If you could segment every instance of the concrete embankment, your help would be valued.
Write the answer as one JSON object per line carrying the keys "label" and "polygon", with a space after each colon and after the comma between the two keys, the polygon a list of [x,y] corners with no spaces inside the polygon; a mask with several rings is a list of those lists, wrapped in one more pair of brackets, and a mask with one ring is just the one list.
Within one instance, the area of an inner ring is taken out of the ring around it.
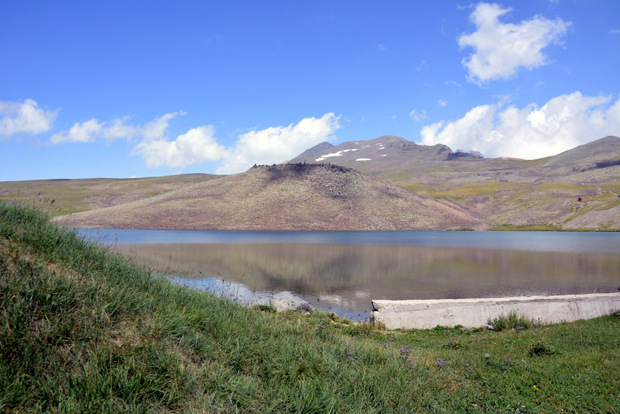
{"label": "concrete embankment", "polygon": [[515,312],[520,316],[533,319],[545,324],[567,322],[583,319],[589,319],[607,315],[616,310],[620,310],[620,293],[516,297],[469,299],[420,300],[372,300],[374,310],[371,317],[375,322],[384,323],[388,329],[429,329],[438,325],[449,327],[460,325],[466,327],[480,327],[485,326],[489,320]]}

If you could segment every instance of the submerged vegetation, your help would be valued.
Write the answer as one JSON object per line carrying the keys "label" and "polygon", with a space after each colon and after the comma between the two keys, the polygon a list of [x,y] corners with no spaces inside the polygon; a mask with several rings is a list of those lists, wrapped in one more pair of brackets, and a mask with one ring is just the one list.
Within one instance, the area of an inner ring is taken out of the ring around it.
{"label": "submerged vegetation", "polygon": [[179,287],[108,252],[49,222],[45,215],[30,209],[0,203],[0,412],[420,412],[620,412],[620,347],[620,319],[617,313],[594,320],[548,326],[531,326],[526,330],[508,327],[501,331],[438,328],[423,331],[387,332],[368,324],[358,324],[327,314],[274,313],[268,308],[243,308],[214,296]]}

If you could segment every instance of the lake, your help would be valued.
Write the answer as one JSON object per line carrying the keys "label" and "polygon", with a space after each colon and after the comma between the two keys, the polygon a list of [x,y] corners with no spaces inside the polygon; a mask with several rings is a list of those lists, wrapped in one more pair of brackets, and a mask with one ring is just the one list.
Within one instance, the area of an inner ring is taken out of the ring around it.
{"label": "lake", "polygon": [[292,232],[137,230],[77,230],[87,239],[99,242],[159,274],[167,275],[176,282],[198,289],[207,289],[241,302],[264,298],[272,292],[291,291],[318,308],[356,319],[365,319],[371,310],[371,299],[429,299],[515,296],[540,294],[547,295],[604,292],[616,292],[620,284],[620,233],[550,232]]}

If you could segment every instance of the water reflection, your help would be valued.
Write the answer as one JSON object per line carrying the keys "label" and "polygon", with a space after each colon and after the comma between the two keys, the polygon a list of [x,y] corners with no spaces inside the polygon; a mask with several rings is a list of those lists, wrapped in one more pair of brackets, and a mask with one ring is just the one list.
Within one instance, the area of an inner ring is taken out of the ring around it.
{"label": "water reflection", "polygon": [[242,284],[254,292],[292,291],[315,306],[326,310],[335,309],[350,316],[355,313],[364,314],[371,311],[371,299],[416,299],[490,297],[532,294],[566,294],[616,291],[620,283],[620,255],[611,253],[587,253],[531,252],[469,248],[410,246],[312,244],[119,244],[113,249],[156,271],[203,282],[189,282],[196,284],[206,284],[221,280]]}

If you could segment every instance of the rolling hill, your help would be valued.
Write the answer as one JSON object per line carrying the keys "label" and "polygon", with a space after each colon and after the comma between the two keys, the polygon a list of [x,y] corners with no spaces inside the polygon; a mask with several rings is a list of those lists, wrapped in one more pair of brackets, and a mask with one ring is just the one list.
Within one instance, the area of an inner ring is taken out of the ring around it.
{"label": "rolling hill", "polygon": [[195,185],[149,198],[108,208],[85,212],[57,218],[58,222],[66,226],[79,227],[114,228],[198,229],[273,230],[415,230],[448,229],[466,226],[473,227],[481,224],[481,219],[461,207],[445,200],[439,200],[413,193],[395,185],[360,173],[352,169],[330,165],[306,164],[284,164],[271,166],[255,166],[245,173]]}

